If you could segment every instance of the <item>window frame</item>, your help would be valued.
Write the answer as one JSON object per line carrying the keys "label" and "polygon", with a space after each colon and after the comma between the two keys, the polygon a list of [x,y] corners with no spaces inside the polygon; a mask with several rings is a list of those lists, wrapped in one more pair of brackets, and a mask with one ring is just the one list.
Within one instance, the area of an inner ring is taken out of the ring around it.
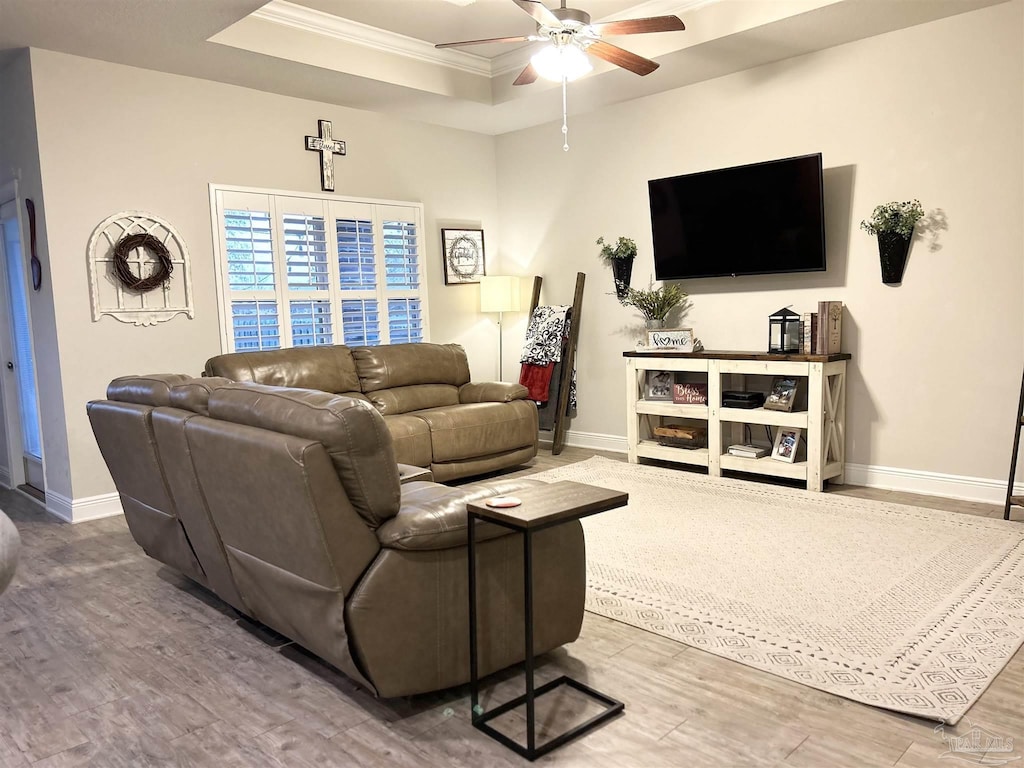
{"label": "window frame", "polygon": [[[332,323],[331,331],[334,345],[345,345],[342,316],[342,302],[346,300],[376,300],[380,345],[391,343],[389,299],[416,298],[419,302],[421,342],[429,342],[427,271],[427,239],[424,235],[424,215],[422,203],[321,193],[313,193],[210,183],[209,188],[221,353],[235,352],[232,316],[232,301],[271,301],[277,306],[280,349],[293,348],[291,301],[311,301],[326,300],[330,302]],[[223,212],[233,207],[227,200],[234,194],[266,197],[270,216],[274,280],[274,290],[254,291],[232,291],[228,277],[228,247]],[[327,290],[293,289],[288,285],[284,244],[283,217],[287,214],[323,216],[327,247],[327,262],[329,281]],[[342,289],[339,276],[337,226],[338,218],[358,219],[367,215],[372,223],[375,282],[374,290]],[[386,276],[385,221],[408,221],[415,225],[419,283],[416,289],[388,289]],[[284,206],[290,199],[298,210],[285,210]]]}

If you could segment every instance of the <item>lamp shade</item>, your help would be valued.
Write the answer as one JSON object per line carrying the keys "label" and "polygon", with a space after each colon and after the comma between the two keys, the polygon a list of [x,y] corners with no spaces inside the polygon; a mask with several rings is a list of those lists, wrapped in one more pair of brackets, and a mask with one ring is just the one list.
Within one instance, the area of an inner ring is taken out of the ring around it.
{"label": "lamp shade", "polygon": [[581,48],[574,44],[570,43],[562,45],[550,45],[544,48],[531,58],[532,65],[541,77],[554,82],[561,82],[563,78],[570,82],[591,71],[592,67],[588,57]]}
{"label": "lamp shade", "polygon": [[480,276],[480,300],[482,312],[516,312],[520,310],[520,278],[513,276]]}

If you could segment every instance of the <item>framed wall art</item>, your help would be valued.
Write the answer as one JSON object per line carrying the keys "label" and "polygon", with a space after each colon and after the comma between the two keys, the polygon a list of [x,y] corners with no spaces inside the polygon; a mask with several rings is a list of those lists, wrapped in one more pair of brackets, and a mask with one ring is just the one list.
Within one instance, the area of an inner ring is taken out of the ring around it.
{"label": "framed wall art", "polygon": [[480,229],[441,229],[441,235],[445,285],[451,285],[480,283],[480,277],[486,275],[484,240],[484,232]]}

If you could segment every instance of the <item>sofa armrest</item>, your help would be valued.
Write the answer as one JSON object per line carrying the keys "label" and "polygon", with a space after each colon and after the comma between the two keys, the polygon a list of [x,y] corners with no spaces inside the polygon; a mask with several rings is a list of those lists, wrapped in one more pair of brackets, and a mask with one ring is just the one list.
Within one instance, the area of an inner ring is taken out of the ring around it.
{"label": "sofa armrest", "polygon": [[520,384],[503,382],[469,382],[459,387],[459,404],[490,402],[509,402],[522,399],[527,399],[528,391],[526,387]]}
{"label": "sofa armrest", "polygon": [[425,468],[408,464],[398,463],[399,480],[401,485],[411,482],[422,481],[433,482],[433,474],[430,469]]}
{"label": "sofa armrest", "polygon": [[[467,546],[467,503],[494,496],[510,494],[529,487],[540,485],[540,481],[520,479],[501,481],[491,481],[454,488],[434,483],[414,482],[402,486],[402,501],[399,513],[381,525],[375,532],[383,548],[404,550],[439,550]],[[476,541],[485,541],[514,533],[509,528],[479,521],[476,526]]]}

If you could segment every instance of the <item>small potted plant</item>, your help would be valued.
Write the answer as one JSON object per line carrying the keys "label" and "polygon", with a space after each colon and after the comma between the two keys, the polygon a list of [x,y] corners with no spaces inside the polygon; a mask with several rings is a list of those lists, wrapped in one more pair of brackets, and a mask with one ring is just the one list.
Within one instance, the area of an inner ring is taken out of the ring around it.
{"label": "small potted plant", "polygon": [[910,201],[894,202],[876,206],[870,218],[863,220],[860,225],[864,231],[877,237],[883,284],[897,284],[901,282],[915,226],[924,215],[923,209],[919,200],[915,199]]}
{"label": "small potted plant", "polygon": [[655,289],[651,283],[648,289],[644,290],[627,287],[625,295],[620,300],[621,305],[634,307],[644,316],[648,330],[663,328],[668,316],[673,309],[684,304],[688,296],[677,283],[666,283]]}
{"label": "small potted plant", "polygon": [[617,297],[621,301],[629,287],[631,276],[632,266],[637,253],[637,247],[634,240],[620,236],[613,247],[600,236],[595,243],[601,246],[600,258],[612,267]]}

